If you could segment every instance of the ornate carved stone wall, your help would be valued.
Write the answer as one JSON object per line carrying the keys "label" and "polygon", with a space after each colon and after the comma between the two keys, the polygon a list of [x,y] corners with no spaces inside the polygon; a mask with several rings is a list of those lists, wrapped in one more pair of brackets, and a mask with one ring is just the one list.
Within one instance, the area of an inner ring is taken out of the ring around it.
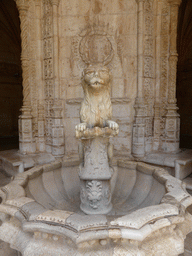
{"label": "ornate carved stone wall", "polygon": [[[142,19],[144,23],[143,30],[143,36],[140,40],[140,33],[138,33],[138,39],[141,43],[138,47],[138,59],[139,57],[139,47],[143,46],[143,55],[138,62],[143,70],[143,77],[142,74],[138,76],[138,88],[142,87],[140,94],[140,101],[144,103],[145,110],[142,114],[142,122],[145,132],[145,138],[142,143],[135,148],[134,143],[139,140],[137,138],[143,138],[143,130],[139,136],[139,133],[133,134],[133,154],[137,157],[142,157],[148,152],[154,151],[177,152],[179,148],[179,131],[180,127],[179,116],[177,113],[176,98],[176,76],[177,54],[176,44],[177,32],[177,25],[178,9],[181,1],[152,0],[154,1],[146,0],[148,1],[138,1],[141,9],[138,14],[138,18]],[[137,123],[137,111],[136,114],[134,128]],[[139,85],[141,84],[140,80],[142,80],[143,86]],[[138,65],[138,74],[140,69]]]}
{"label": "ornate carved stone wall", "polygon": [[90,58],[94,64],[95,57],[108,66],[112,74],[112,87],[111,94],[113,106],[113,119],[119,123],[120,127],[119,136],[113,140],[116,155],[133,155],[139,158],[154,150],[170,152],[178,150],[179,119],[175,100],[176,66],[177,61],[176,42],[177,14],[180,1],[156,0],[125,0],[121,1],[77,0],[70,1],[66,0],[55,1],[43,0],[16,0],[20,12],[23,50],[22,57],[23,69],[24,105],[21,120],[27,119],[30,124],[30,134],[21,129],[21,145],[27,145],[23,153],[28,152],[27,147],[32,148],[30,152],[39,151],[46,151],[59,156],[71,157],[77,155],[78,142],[75,138],[75,126],[79,121],[79,109],[83,93],[81,85],[81,75]]}

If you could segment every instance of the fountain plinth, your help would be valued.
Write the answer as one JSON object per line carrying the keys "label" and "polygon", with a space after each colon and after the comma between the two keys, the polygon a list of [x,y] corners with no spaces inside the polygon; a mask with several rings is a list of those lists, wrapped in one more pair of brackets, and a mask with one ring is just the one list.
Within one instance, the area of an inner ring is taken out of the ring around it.
{"label": "fountain plinth", "polygon": [[83,212],[87,214],[106,214],[110,212],[112,208],[111,197],[111,187],[110,180],[112,176],[113,172],[113,168],[109,166],[109,158],[112,156],[108,153],[110,145],[109,142],[109,138],[117,135],[119,130],[114,130],[108,127],[102,128],[98,127],[94,127],[94,128],[86,130],[82,132],[76,131],[76,137],[81,139],[81,142],[83,146],[83,163],[80,164],[79,177],[80,177],[81,185],[80,193],[81,203],[80,207]]}
{"label": "fountain plinth", "polygon": [[83,71],[82,84],[84,91],[84,98],[81,105],[80,116],[81,123],[76,126],[76,138],[81,139],[81,147],[80,158],[82,161],[80,168],[79,175],[81,183],[80,194],[81,203],[80,207],[83,212],[87,214],[107,214],[112,210],[111,195],[111,186],[110,181],[112,176],[113,170],[109,165],[109,160],[112,156],[110,150],[109,138],[117,135],[119,131],[119,127],[117,123],[110,120],[112,116],[112,108],[110,96],[110,73],[108,68],[101,64],[91,64]]}

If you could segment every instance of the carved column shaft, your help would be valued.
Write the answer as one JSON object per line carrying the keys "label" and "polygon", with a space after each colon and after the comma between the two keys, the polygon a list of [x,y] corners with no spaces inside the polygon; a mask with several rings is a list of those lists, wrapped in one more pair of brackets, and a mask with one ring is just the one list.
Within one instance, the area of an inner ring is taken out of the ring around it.
{"label": "carved column shaft", "polygon": [[29,75],[29,55],[28,57],[29,52],[28,47],[29,47],[28,36],[28,30],[29,28],[27,18],[27,14],[29,6],[28,1],[16,1],[18,7],[20,19],[21,35],[21,46],[22,50],[21,57],[22,65],[23,89],[23,105],[26,106],[30,106],[30,94]]}
{"label": "carved column shaft", "polygon": [[143,0],[140,0],[138,3],[138,41],[137,45],[138,57],[138,73],[137,80],[138,78],[137,85],[138,85],[137,90],[137,96],[138,98],[142,98],[143,96],[143,45],[144,27],[144,4]]}
{"label": "carved column shaft", "polygon": [[44,108],[43,109],[44,89],[43,79],[42,68],[42,54],[43,56],[42,49],[42,44],[41,17],[41,0],[36,0],[35,2],[36,22],[36,38],[37,36],[36,45],[37,46],[36,53],[36,79],[38,86],[38,131],[37,146],[37,150],[41,152],[45,152],[45,135]]}
{"label": "carved column shaft", "polygon": [[156,81],[155,96],[155,100],[158,104],[160,100],[160,79],[161,61],[161,25],[162,19],[161,21],[162,9],[162,0],[161,0],[157,2],[157,10],[156,27],[156,61]]}
{"label": "carved column shaft", "polygon": [[29,7],[29,1],[27,0],[16,0],[16,2],[19,12],[20,17],[21,35],[21,43],[22,51],[21,56],[22,66],[23,88],[23,106],[21,110],[22,114],[19,118],[19,142],[20,152],[24,154],[29,153],[33,153],[36,151],[36,147],[35,142],[33,136],[33,127],[32,123],[31,106],[30,84],[29,77],[29,47],[30,47],[28,38],[29,30],[29,25],[27,16]]}
{"label": "carved column shaft", "polygon": [[41,0],[36,0],[35,4],[36,4],[35,10],[36,12],[36,43],[37,47],[36,52],[37,57],[36,60],[36,78],[38,85],[38,97],[41,104],[44,98],[44,88],[43,81],[42,64],[42,54],[43,56],[42,47],[42,41],[41,18]]}
{"label": "carved column shaft", "polygon": [[137,81],[137,97],[136,99],[134,109],[135,107],[135,119],[133,127],[133,133],[132,138],[133,136],[132,147],[132,152],[133,156],[138,157],[143,157],[145,153],[145,122],[144,118],[145,112],[144,114],[145,107],[143,101],[143,66],[144,60],[143,56],[144,30],[144,4],[143,0],[138,0],[138,28],[137,26],[138,32],[137,47],[138,57],[138,61],[137,66],[138,70]]}
{"label": "carved column shaft", "polygon": [[157,5],[156,7],[157,11],[156,16],[157,14],[156,23],[156,48],[156,77],[155,96],[154,115],[154,131],[153,146],[153,150],[158,150],[159,148],[160,139],[161,131],[160,127],[161,127],[160,108],[160,93],[161,73],[161,25],[162,19],[161,21],[162,9],[162,0],[158,0],[160,1],[157,1]]}
{"label": "carved column shaft", "polygon": [[61,0],[51,0],[52,7],[53,21],[53,70],[54,86],[55,98],[60,98],[60,94],[59,77],[59,43],[58,26],[58,8],[60,1]]}
{"label": "carved column shaft", "polygon": [[177,48],[177,29],[178,17],[178,13],[179,3],[175,2],[171,2],[170,11],[170,48],[169,67],[169,78],[168,97],[168,103],[172,104],[176,104],[176,81],[177,63],[178,59]]}
{"label": "carved column shaft", "polygon": [[169,0],[170,6],[170,44],[169,67],[169,72],[168,95],[168,100],[167,113],[165,117],[166,118],[165,127],[165,140],[164,138],[162,147],[164,151],[169,152],[175,152],[179,150],[179,142],[180,124],[180,120],[178,112],[177,114],[176,97],[176,83],[177,61],[177,43],[176,45],[177,39],[177,33],[178,11],[179,5],[181,2],[181,0]]}

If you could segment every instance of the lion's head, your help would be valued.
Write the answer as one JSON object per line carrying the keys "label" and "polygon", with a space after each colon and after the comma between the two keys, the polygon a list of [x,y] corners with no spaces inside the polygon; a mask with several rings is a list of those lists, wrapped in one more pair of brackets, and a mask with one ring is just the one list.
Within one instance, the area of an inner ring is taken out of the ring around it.
{"label": "lion's head", "polygon": [[111,76],[109,69],[105,66],[101,64],[90,64],[84,71],[82,77],[82,83],[84,90],[92,91],[97,92],[101,91],[103,89],[108,89],[110,84]]}

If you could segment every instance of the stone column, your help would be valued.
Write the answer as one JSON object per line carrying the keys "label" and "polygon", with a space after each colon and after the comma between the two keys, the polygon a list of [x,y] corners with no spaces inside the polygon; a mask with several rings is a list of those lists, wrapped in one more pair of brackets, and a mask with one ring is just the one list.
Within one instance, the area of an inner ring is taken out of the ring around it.
{"label": "stone column", "polygon": [[40,0],[35,0],[35,4],[36,22],[36,38],[37,36],[36,43],[37,48],[36,51],[36,56],[37,54],[36,61],[36,79],[38,86],[38,128],[37,147],[37,151],[42,152],[46,151],[45,150],[45,116],[43,104],[44,104],[43,99],[44,101],[44,86],[43,81],[42,62],[42,54],[43,56],[42,47],[42,40],[41,21],[41,5],[42,1]]}
{"label": "stone column", "polygon": [[62,103],[60,99],[60,94],[59,73],[59,45],[58,24],[58,9],[60,1],[61,0],[50,0],[51,4],[52,4],[53,22],[53,71],[54,91],[54,96],[53,117],[53,122],[52,143],[52,155],[60,157],[64,155],[64,130],[62,122],[62,118],[61,114],[62,110]]}
{"label": "stone column", "polygon": [[154,114],[154,131],[153,146],[153,150],[157,151],[158,150],[159,150],[160,141],[161,131],[161,124],[160,107],[161,109],[160,100],[160,93],[161,73],[161,22],[162,8],[163,0],[159,0],[157,1],[156,10],[157,10],[156,15],[156,70],[155,89],[155,95]]}
{"label": "stone column", "polygon": [[54,93],[55,98],[59,99],[60,98],[60,94],[59,77],[59,43],[58,26],[58,9],[60,1],[61,0],[50,0],[51,4],[52,4],[53,22],[53,69],[54,87]]}
{"label": "stone column", "polygon": [[144,4],[143,0],[137,0],[138,6],[138,41],[137,45],[138,57],[138,65],[137,86],[137,97],[136,99],[134,109],[135,107],[135,121],[133,127],[133,135],[132,152],[133,156],[138,157],[143,157],[145,153],[145,108],[143,100],[143,53],[144,21]]}
{"label": "stone column", "polygon": [[16,2],[19,12],[21,25],[21,44],[22,48],[21,59],[22,63],[23,91],[23,105],[21,110],[22,112],[21,116],[19,118],[19,134],[20,152],[24,154],[29,153],[34,153],[36,150],[35,141],[33,137],[32,117],[31,112],[31,102],[30,93],[29,72],[30,72],[29,67],[29,45],[28,36],[29,30],[28,32],[29,27],[28,24],[27,15],[29,7],[29,0],[16,0]]}
{"label": "stone column", "polygon": [[167,113],[165,117],[166,118],[165,125],[165,137],[163,141],[163,145],[162,147],[164,151],[169,152],[175,152],[179,150],[179,144],[180,124],[180,120],[178,112],[177,114],[176,95],[176,82],[177,62],[178,58],[177,49],[177,33],[178,13],[178,9],[181,2],[181,0],[168,0],[168,1],[170,5],[170,41],[169,70],[168,93],[168,98]]}

